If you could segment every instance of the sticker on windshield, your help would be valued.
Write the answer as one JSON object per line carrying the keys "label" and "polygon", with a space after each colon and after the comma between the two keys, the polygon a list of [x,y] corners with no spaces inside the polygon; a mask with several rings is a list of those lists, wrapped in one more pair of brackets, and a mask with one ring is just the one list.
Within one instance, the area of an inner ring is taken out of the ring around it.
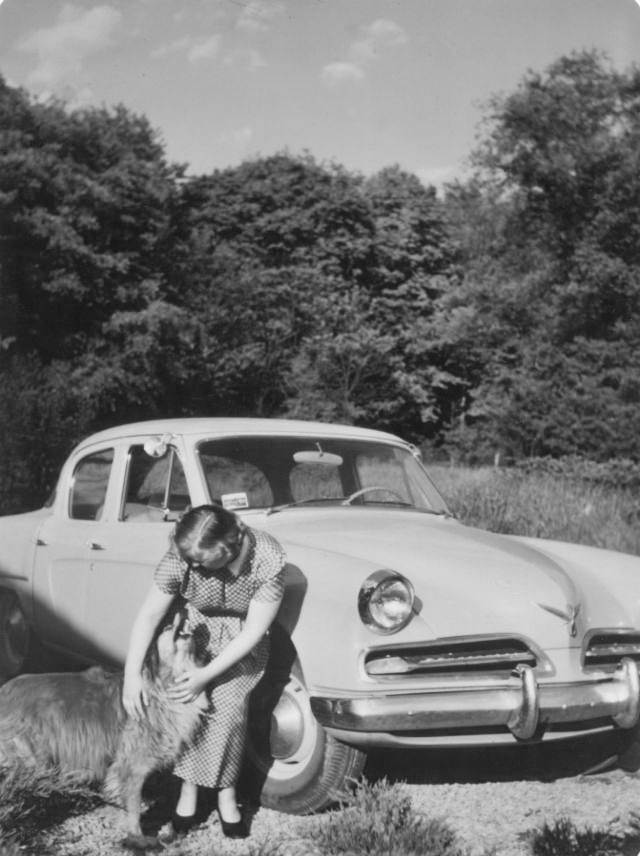
{"label": "sticker on windshield", "polygon": [[249,501],[246,493],[242,492],[223,494],[221,497],[221,503],[224,508],[230,510],[245,508],[249,508]]}

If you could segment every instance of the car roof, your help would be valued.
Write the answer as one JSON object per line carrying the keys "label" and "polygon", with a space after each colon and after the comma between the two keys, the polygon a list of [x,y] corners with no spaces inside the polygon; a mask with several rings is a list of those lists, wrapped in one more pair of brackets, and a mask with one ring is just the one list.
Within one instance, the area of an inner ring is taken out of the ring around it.
{"label": "car roof", "polygon": [[356,437],[406,443],[401,438],[386,432],[349,425],[300,420],[239,417],[183,417],[151,420],[118,425],[87,436],[79,445],[80,447],[94,443],[118,439],[129,436],[149,435],[169,433],[180,435],[236,435],[240,434],[271,435],[275,434],[290,435],[294,434],[350,437]]}

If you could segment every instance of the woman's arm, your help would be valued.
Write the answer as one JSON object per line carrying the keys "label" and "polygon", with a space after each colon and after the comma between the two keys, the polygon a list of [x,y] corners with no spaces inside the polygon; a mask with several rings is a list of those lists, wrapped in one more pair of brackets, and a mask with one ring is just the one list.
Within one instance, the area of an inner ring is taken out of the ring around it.
{"label": "woman's arm", "polygon": [[244,626],[240,633],[228,643],[226,647],[206,666],[188,671],[176,681],[175,689],[170,690],[170,695],[180,701],[189,701],[196,697],[210,682],[226,671],[245,656],[258,644],[273,622],[280,606],[281,598],[275,601],[266,602],[254,599],[250,602]]}
{"label": "woman's arm", "polygon": [[136,720],[145,715],[145,708],[148,704],[148,699],[145,692],[142,677],[142,668],[149,645],[160,620],[166,612],[175,597],[162,591],[153,583],[134,621],[130,637],[124,673],[123,694],[122,698],[124,707],[129,716]]}

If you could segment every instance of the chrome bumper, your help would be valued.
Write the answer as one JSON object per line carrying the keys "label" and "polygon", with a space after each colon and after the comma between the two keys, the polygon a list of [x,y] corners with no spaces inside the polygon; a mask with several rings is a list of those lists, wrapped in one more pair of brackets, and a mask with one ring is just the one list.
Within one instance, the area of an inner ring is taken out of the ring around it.
{"label": "chrome bumper", "polygon": [[539,728],[552,724],[582,723],[610,718],[619,728],[631,728],[637,723],[640,710],[640,682],[637,663],[625,657],[611,676],[604,679],[567,684],[538,684],[533,669],[527,665],[518,666],[514,673],[517,680],[512,686],[425,691],[418,693],[375,695],[351,698],[328,698],[315,696],[311,698],[311,708],[321,726],[347,731],[386,732],[435,731],[445,729],[507,727],[517,740],[530,740]]}

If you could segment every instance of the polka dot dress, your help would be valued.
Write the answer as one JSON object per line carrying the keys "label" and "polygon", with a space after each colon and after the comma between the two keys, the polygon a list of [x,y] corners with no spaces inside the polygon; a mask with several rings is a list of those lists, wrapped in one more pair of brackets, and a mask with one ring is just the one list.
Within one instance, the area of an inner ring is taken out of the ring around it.
{"label": "polka dot dress", "polygon": [[[172,550],[167,552],[155,570],[155,583],[164,593],[183,596],[194,632],[198,654],[209,662],[241,631],[251,599],[268,602],[279,601],[284,590],[283,573],[285,555],[277,541],[266,533],[246,528],[250,546],[237,577],[227,568],[202,574],[198,568],[191,568]],[[248,695],[258,682],[265,668],[269,649],[268,637],[266,635],[250,653],[212,682],[208,690],[210,709],[193,742],[186,746],[173,771],[183,780],[207,787],[222,788],[235,785],[240,772],[247,728]]]}

